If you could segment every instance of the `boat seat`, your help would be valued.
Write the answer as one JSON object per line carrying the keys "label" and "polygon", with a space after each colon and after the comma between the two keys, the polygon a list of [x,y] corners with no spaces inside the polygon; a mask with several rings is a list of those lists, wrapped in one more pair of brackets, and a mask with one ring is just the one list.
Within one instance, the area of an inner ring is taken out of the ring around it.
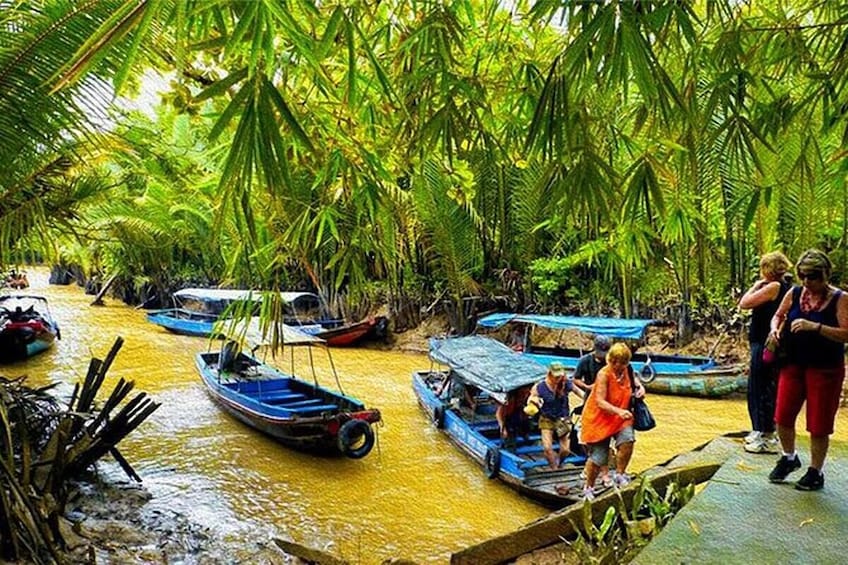
{"label": "boat seat", "polygon": [[470,426],[476,431],[482,432],[487,431],[495,431],[499,430],[499,423],[495,420],[480,420],[482,421],[471,423]]}
{"label": "boat seat", "polygon": [[523,461],[519,463],[519,467],[522,469],[534,468],[539,467],[546,466],[550,463],[545,459],[541,459],[533,461]]}
{"label": "boat seat", "polygon": [[274,401],[275,402],[282,402],[302,400],[306,398],[306,396],[298,393],[294,393],[290,390],[279,390],[260,394],[259,399],[264,402]]}
{"label": "boat seat", "polygon": [[323,405],[309,406],[291,408],[285,407],[280,407],[285,409],[289,409],[299,415],[310,413],[330,411],[337,411],[339,407],[335,404],[321,404]]}
{"label": "boat seat", "polygon": [[[541,434],[528,434],[526,441],[523,436],[520,436],[516,443],[519,446],[523,446],[525,447],[534,445],[541,440]],[[497,446],[501,448],[503,440],[499,438],[491,441]]]}
{"label": "boat seat", "polygon": [[292,402],[284,401],[286,402],[273,402],[279,405],[279,407],[287,409],[291,409],[310,406],[320,404],[324,402],[322,399],[314,398],[310,398],[312,399],[299,400]]}
{"label": "boat seat", "polygon": [[[531,461],[526,461],[519,463],[519,467],[522,469],[534,468],[548,465],[548,461],[544,458],[539,460]],[[572,455],[568,456],[560,462],[560,466],[564,463],[575,465],[584,465],[586,458],[581,456]]]}
{"label": "boat seat", "polygon": [[521,446],[509,451],[517,455],[523,455],[535,453],[539,453],[545,451],[541,443],[533,443]]}

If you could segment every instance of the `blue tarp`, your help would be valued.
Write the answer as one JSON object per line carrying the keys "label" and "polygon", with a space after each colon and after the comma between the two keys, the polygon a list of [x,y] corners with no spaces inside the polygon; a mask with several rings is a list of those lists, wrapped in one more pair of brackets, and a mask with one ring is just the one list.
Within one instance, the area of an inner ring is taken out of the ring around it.
{"label": "blue tarp", "polygon": [[546,315],[531,315],[508,313],[498,313],[486,316],[478,320],[478,326],[489,328],[498,328],[508,323],[524,323],[554,329],[572,329],[595,335],[604,335],[611,338],[640,340],[644,338],[646,328],[656,320],[646,319],[632,319]]}
{"label": "blue tarp", "polygon": [[528,357],[514,351],[502,343],[484,336],[468,336],[464,337],[433,339],[429,340],[429,355],[434,362],[449,366],[462,380],[479,388],[494,393],[505,393],[518,388],[541,381],[546,376],[547,368]]}

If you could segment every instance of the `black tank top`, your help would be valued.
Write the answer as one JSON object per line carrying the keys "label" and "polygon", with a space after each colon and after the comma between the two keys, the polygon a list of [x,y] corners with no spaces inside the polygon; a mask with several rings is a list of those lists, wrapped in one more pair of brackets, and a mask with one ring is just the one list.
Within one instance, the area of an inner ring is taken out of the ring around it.
{"label": "black tank top", "polygon": [[770,323],[782,300],[787,291],[791,288],[791,284],[784,279],[779,280],[780,288],[777,297],[773,300],[755,307],[752,311],[748,335],[749,342],[754,343],[764,343],[770,331]]}
{"label": "black tank top", "polygon": [[824,310],[802,313],[800,307],[800,301],[801,287],[795,286],[792,291],[792,304],[787,316],[780,341],[787,347],[788,363],[807,367],[824,368],[838,367],[844,364],[844,344],[836,342],[825,337],[816,332],[804,331],[793,334],[789,329],[792,321],[796,319],[805,319],[828,326],[838,326],[837,311],[837,304],[842,294],[842,290],[837,290]]}

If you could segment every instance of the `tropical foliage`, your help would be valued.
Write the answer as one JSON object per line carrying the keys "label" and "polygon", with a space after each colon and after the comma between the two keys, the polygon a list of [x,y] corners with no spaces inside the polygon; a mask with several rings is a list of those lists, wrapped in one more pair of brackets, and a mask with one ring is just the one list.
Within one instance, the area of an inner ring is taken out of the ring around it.
{"label": "tropical foliage", "polygon": [[[23,3],[2,0],[0,36],[0,251],[13,262],[15,249],[51,246],[82,264],[163,289],[182,280],[278,287],[309,282],[336,308],[378,290],[399,306],[405,297],[425,303],[443,299],[465,315],[469,297],[508,295],[513,307],[643,314],[668,302],[669,288],[685,331],[691,312],[747,285],[759,253],[779,248],[793,256],[814,245],[832,252],[840,272],[845,271],[848,207],[843,146],[848,135],[845,43],[848,9],[840,2],[607,2],[466,0],[322,3],[305,0],[209,1],[175,0],[48,0]],[[132,97],[151,74],[170,80],[154,118],[121,111],[107,100],[113,92]]]}

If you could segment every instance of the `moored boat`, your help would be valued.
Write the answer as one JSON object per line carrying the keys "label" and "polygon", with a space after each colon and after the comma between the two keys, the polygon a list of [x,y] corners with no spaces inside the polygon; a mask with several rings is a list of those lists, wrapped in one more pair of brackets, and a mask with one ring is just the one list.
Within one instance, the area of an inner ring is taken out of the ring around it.
{"label": "moored boat", "polygon": [[[705,397],[720,397],[745,389],[747,385],[746,368],[739,364],[723,364],[708,356],[671,355],[649,352],[635,351],[631,364],[650,393]],[[646,329],[657,321],[648,319],[626,319],[548,315],[531,315],[498,313],[481,318],[477,323],[480,328],[495,329],[511,323],[525,325],[524,341],[521,348],[526,355],[544,365],[557,360],[571,370],[575,368],[580,357],[589,351],[571,348],[540,346],[532,344],[532,328],[539,327],[555,330],[570,330],[592,335],[603,335],[613,339],[628,341],[632,346],[644,342]]]}
{"label": "moored boat", "polygon": [[[480,335],[430,340],[430,357],[433,362],[448,368],[413,372],[413,386],[418,402],[433,424],[447,435],[448,439],[480,465],[489,478],[497,478],[524,495],[550,506],[561,507],[582,500],[582,480],[580,476],[585,459],[573,432],[571,447],[573,454],[565,458],[558,469],[551,470],[544,455],[537,426],[532,421],[527,434],[506,442],[501,438],[495,414],[498,404],[505,404],[510,393],[545,379],[546,368],[528,357],[519,354],[495,340]],[[456,391],[455,383],[475,391],[473,405],[469,405]]]}
{"label": "moored boat", "polygon": [[[263,297],[268,292],[256,290],[186,288],[173,293],[175,307],[150,311],[147,315],[147,320],[171,332],[189,336],[222,338],[223,334],[215,328],[220,320],[228,320],[233,314],[233,305],[240,303],[258,311]],[[330,346],[346,346],[354,344],[385,325],[385,317],[371,317],[356,323],[346,323],[343,319],[320,315],[322,310],[318,295],[308,292],[279,292],[280,298],[285,305],[284,323],[297,328],[303,332],[321,338]]]}
{"label": "moored boat", "polygon": [[17,294],[0,296],[0,362],[10,362],[22,360],[48,349],[53,346],[56,340],[60,338],[60,331],[57,323],[53,318],[46,298],[42,296]]}
{"label": "moored boat", "polygon": [[[228,414],[290,447],[323,455],[342,455],[356,459],[365,457],[375,445],[375,435],[371,425],[382,420],[379,410],[367,408],[361,401],[346,395],[340,389],[336,391],[282,372],[252,355],[242,352],[235,341],[226,341],[220,351],[199,353],[196,357],[196,365],[209,396]],[[324,345],[323,340],[283,325],[282,334],[284,346],[297,347]]]}

